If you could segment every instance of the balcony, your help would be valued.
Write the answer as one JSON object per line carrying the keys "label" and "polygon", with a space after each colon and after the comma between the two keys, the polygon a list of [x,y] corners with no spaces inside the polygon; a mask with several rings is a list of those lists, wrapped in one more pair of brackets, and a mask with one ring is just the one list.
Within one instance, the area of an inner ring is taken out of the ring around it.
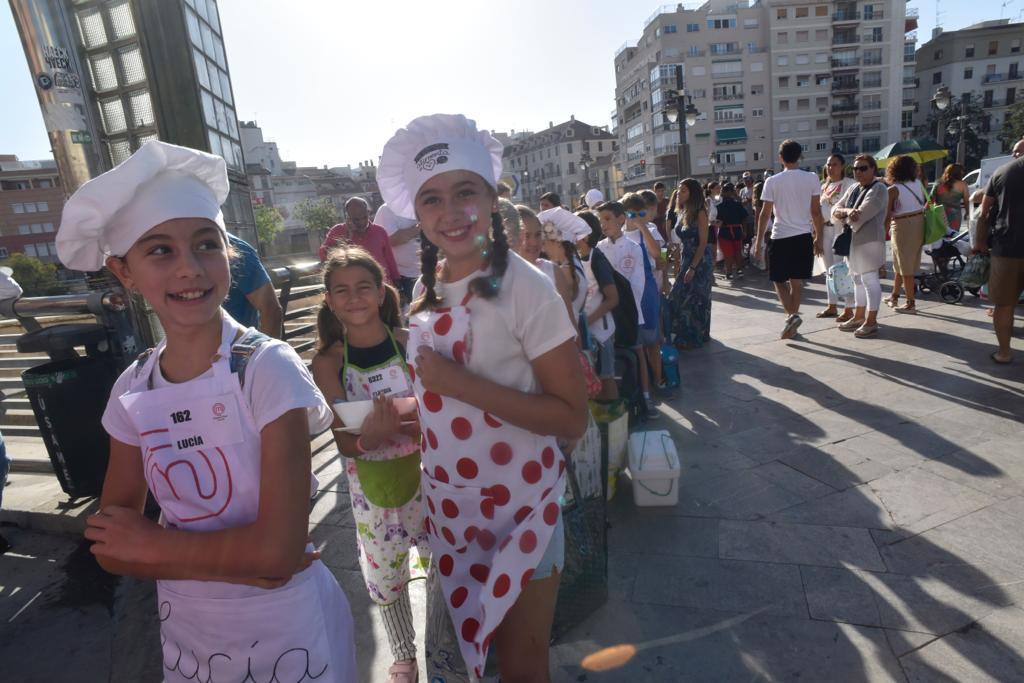
{"label": "balcony", "polygon": [[913,98],[902,98],[902,107],[911,107],[915,105],[917,101]]}
{"label": "balcony", "polygon": [[905,64],[908,63],[916,63],[916,51],[912,51],[910,52],[905,52],[903,60]]}
{"label": "balcony", "polygon": [[859,36],[855,34],[838,35],[833,36],[832,43],[833,46],[846,45],[855,45],[859,43]]}
{"label": "balcony", "polygon": [[869,12],[865,11],[863,17],[863,21],[876,21],[884,19],[884,11],[880,10],[874,10],[873,12]]}
{"label": "balcony", "polygon": [[714,121],[715,125],[726,125],[734,123],[740,123],[745,121],[745,115],[741,114],[737,114],[739,115],[734,115],[730,118],[716,118]]}
{"label": "balcony", "polygon": [[831,129],[833,137],[845,137],[849,136],[851,137],[857,135],[859,130],[859,126],[855,124],[847,126],[833,126]]}
{"label": "balcony", "polygon": [[884,36],[871,34],[864,34],[862,37],[862,43],[880,43],[885,42]]}
{"label": "balcony", "polygon": [[838,102],[832,104],[832,113],[854,113],[860,110],[860,104],[857,102]]}
{"label": "balcony", "polygon": [[883,59],[879,56],[880,57],[865,57],[862,63],[866,66],[879,66],[883,64]]}
{"label": "balcony", "polygon": [[904,14],[908,17],[912,17],[916,18],[919,17],[919,9],[916,7],[907,7]]}
{"label": "balcony", "polygon": [[917,78],[914,76],[904,76],[902,81],[904,85],[917,86]]}
{"label": "balcony", "polygon": [[747,51],[750,54],[758,54],[768,52],[768,47],[748,46]]}
{"label": "balcony", "polygon": [[846,146],[836,146],[835,151],[847,157],[852,156],[859,154],[861,150],[859,146],[851,145]]}
{"label": "balcony", "polygon": [[871,123],[864,123],[861,127],[864,132],[876,132],[881,130],[881,122],[873,122]]}
{"label": "balcony", "polygon": [[712,47],[709,51],[712,57],[719,56],[741,55],[743,52],[742,48],[735,46],[737,47],[717,48]]}
{"label": "balcony", "polygon": [[876,80],[871,80],[865,79],[863,82],[863,88],[868,89],[878,88],[882,87],[882,83],[880,79]]}
{"label": "balcony", "polygon": [[876,110],[880,110],[882,106],[881,100],[877,101],[869,101],[862,103],[862,109],[866,111]]}
{"label": "balcony", "polygon": [[1016,73],[1001,73],[985,74],[982,81],[984,84],[998,82],[1020,80],[1023,76],[1018,72]]}
{"label": "balcony", "polygon": [[860,20],[860,12],[852,10],[840,10],[832,14],[832,20],[835,22],[856,22]]}
{"label": "balcony", "polygon": [[831,89],[833,93],[846,92],[854,92],[860,90],[860,80],[847,80],[834,80]]}
{"label": "balcony", "polygon": [[703,57],[706,55],[706,51],[701,49],[695,48],[688,48],[686,56],[689,57]]}
{"label": "balcony", "polygon": [[744,94],[741,92],[737,93],[714,93],[712,98],[714,101],[741,100],[744,99]]}
{"label": "balcony", "polygon": [[859,66],[862,60],[858,57],[857,58],[839,59],[831,59],[831,69],[842,69],[855,68]]}

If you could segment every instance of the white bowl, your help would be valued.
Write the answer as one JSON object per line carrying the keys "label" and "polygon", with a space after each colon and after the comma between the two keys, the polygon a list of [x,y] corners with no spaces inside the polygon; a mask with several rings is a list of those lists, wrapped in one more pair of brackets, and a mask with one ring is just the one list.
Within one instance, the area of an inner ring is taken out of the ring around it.
{"label": "white bowl", "polygon": [[373,400],[362,400],[358,401],[341,401],[333,403],[333,408],[346,427],[360,429],[366,417],[372,412],[373,406]]}

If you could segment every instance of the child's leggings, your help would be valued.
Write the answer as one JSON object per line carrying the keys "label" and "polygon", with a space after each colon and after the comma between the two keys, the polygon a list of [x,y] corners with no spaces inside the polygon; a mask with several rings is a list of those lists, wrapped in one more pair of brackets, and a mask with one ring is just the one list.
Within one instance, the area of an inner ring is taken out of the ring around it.
{"label": "child's leggings", "polygon": [[392,653],[395,661],[399,661],[416,659],[415,632],[409,595],[407,585],[396,601],[386,605],[379,605]]}

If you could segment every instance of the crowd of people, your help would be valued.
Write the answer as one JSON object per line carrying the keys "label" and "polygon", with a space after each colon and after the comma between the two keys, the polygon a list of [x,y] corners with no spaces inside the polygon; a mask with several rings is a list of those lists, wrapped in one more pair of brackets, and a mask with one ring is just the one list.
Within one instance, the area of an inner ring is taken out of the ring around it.
{"label": "crowd of people", "polygon": [[[612,199],[593,189],[566,208],[554,192],[540,196],[538,209],[512,203],[501,178],[502,144],[462,115],[417,117],[384,146],[377,179],[385,202],[371,222],[369,205],[355,198],[346,206],[347,222],[330,229],[321,251],[324,299],[317,318],[318,344],[310,371],[289,345],[274,338],[282,325],[257,271],[231,272],[246,250],[228,237],[220,207],[229,192],[225,162],[214,155],[151,140],[125,162],[81,187],[67,202],[57,240],[58,254],[67,267],[89,272],[105,267],[152,306],[167,336],[141,356],[117,379],[102,420],[111,438],[110,461],[98,512],[87,522],[92,551],[107,572],[157,580],[165,681],[279,678],[356,681],[354,627],[346,596],[307,537],[310,497],[318,485],[310,470],[310,435],[331,428],[348,483],[365,590],[380,610],[394,661],[387,675],[394,683],[416,682],[419,670],[408,582],[429,575],[448,614],[447,633],[456,651],[426,662],[432,680],[460,680],[448,654],[461,660],[467,680],[497,670],[504,681],[549,681],[547,650],[565,555],[561,499],[566,487],[567,456],[592,423],[587,402],[618,400],[617,363],[624,352],[637,360],[640,420],[657,419],[656,403],[674,395],[663,360],[667,348],[694,349],[710,341],[712,296],[719,267],[722,281],[738,287],[761,254],[785,314],[781,338],[797,335],[803,287],[816,267],[848,269],[853,287],[817,314],[864,338],[876,335],[888,230],[898,284],[888,302],[912,314],[925,204],[912,158],[890,162],[883,181],[870,154],[853,158],[851,179],[843,156],[830,156],[822,178],[799,168],[802,150],[794,140],[780,146],[781,172],[756,179],[747,172],[734,184],[685,179],[668,195],[663,184]],[[982,206],[976,249],[991,247],[997,333],[1024,288],[1020,220],[1024,159],[998,171]],[[960,169],[947,169],[937,194],[954,224],[966,195]],[[252,310],[221,308],[232,286]],[[147,491],[161,505],[159,523],[143,515]]]}

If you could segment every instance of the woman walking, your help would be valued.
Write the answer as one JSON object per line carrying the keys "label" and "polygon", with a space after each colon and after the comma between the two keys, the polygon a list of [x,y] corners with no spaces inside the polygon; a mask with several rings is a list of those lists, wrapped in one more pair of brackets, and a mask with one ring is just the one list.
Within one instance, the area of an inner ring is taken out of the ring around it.
{"label": "woman walking", "polygon": [[968,189],[966,184],[963,180],[964,174],[964,167],[958,164],[950,164],[945,167],[944,172],[934,191],[934,200],[944,207],[948,226],[953,233],[959,232],[963,217],[969,215],[968,198]]}
{"label": "woman walking", "polygon": [[[837,236],[841,231],[842,223],[835,223],[832,214],[834,209],[840,206],[840,200],[852,186],[857,184],[855,180],[845,177],[845,159],[841,154],[835,153],[828,157],[825,168],[825,181],[822,185],[820,197],[821,210],[824,222],[823,239],[823,252],[822,256],[826,269],[840,261],[842,257],[836,256],[833,251],[832,246]],[[818,318],[834,318],[838,316],[838,297],[831,289],[827,289],[827,307],[815,315]],[[849,302],[845,302],[843,318],[847,320],[853,316]]]}
{"label": "woman walking", "polygon": [[673,342],[679,349],[693,349],[701,346],[710,339],[711,303],[711,288],[713,280],[714,252],[709,246],[709,221],[703,193],[698,182],[690,177],[679,184],[676,209],[678,217],[674,232],[681,243],[680,266],[682,271],[677,278],[671,294],[671,304],[673,312]]}
{"label": "woman walking", "polygon": [[852,231],[851,247],[847,261],[854,280],[854,311],[838,320],[840,330],[853,331],[857,338],[874,336],[878,331],[877,316],[881,298],[881,285],[877,271],[885,258],[885,221],[887,202],[887,187],[875,177],[877,163],[871,155],[861,154],[854,159],[855,184],[849,187],[837,203],[837,207],[832,212],[831,220],[838,225],[849,225]]}
{"label": "woman walking", "polygon": [[[901,155],[889,164],[886,173],[886,180],[890,186],[888,190],[889,202],[888,211],[892,218],[891,231],[894,269],[895,273],[893,293],[886,303],[901,313],[916,313],[915,300],[915,275],[920,265],[922,249],[924,245],[924,211],[926,200],[923,189],[917,178],[917,163],[911,156]],[[906,292],[906,303],[901,306],[898,302],[901,286]]]}

